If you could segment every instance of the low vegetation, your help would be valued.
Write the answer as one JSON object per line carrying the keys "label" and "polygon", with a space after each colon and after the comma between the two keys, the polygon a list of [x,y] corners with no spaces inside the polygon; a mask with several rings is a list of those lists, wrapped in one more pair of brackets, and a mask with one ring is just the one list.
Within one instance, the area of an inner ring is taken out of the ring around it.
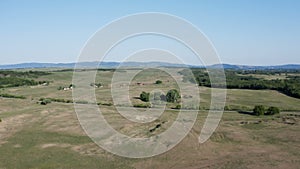
{"label": "low vegetation", "polygon": [[141,103],[139,104],[134,104],[133,107],[142,108],[151,108],[151,104],[149,103]]}
{"label": "low vegetation", "polygon": [[267,115],[273,115],[281,113],[280,112],[279,108],[275,107],[269,107],[266,113],[264,114]]}
{"label": "low vegetation", "polygon": [[259,106],[255,106],[253,110],[254,115],[258,116],[266,114],[265,113],[265,107],[262,105],[257,105]]}
{"label": "low vegetation", "polygon": [[60,86],[56,89],[61,90],[69,90],[75,88],[75,85],[71,84],[67,87],[63,86]]}
{"label": "low vegetation", "polygon": [[[38,103],[40,103],[42,105],[46,105],[53,102],[62,103],[74,103],[74,100],[69,99],[55,98],[51,98],[47,97],[49,98],[40,98]],[[88,101],[80,100],[75,102],[76,104],[89,104],[89,102]],[[97,105],[110,106],[114,105],[111,103],[103,103],[99,102],[98,104],[97,102]]]}
{"label": "low vegetation", "polygon": [[179,104],[174,107],[172,108],[175,109],[181,109],[181,105]]}
{"label": "low vegetation", "polygon": [[45,98],[41,98],[39,101],[40,104],[42,105],[46,105],[50,103],[51,103],[51,99]]}
{"label": "low vegetation", "polygon": [[45,100],[49,100],[50,102],[49,103],[53,102],[68,103],[73,103],[73,100],[66,99],[56,98],[41,98],[40,101]]}
{"label": "low vegetation", "polygon": [[4,94],[0,94],[0,97],[9,98],[23,99],[26,99],[26,97],[21,95],[20,96],[18,95]]}
{"label": "low vegetation", "polygon": [[100,83],[90,83],[90,86],[93,87],[98,88],[104,86]]}
{"label": "low vegetation", "polygon": [[266,111],[266,108],[262,105],[258,105],[254,107],[253,111],[254,115],[258,116],[263,115],[272,115],[279,114],[280,112],[279,108],[275,107],[272,107],[274,106],[268,108]]}

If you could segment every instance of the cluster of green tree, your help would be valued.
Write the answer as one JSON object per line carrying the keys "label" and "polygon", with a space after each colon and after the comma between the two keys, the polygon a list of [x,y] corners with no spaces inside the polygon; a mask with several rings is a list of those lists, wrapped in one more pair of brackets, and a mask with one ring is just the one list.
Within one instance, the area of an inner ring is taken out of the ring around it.
{"label": "cluster of green tree", "polygon": [[[275,79],[269,80],[255,77],[251,75],[244,75],[247,74],[268,74],[268,70],[261,71],[251,70],[243,71],[229,70],[225,70],[226,80],[226,86],[222,82],[218,84],[218,83],[211,84],[208,72],[204,69],[192,69],[192,73],[187,73],[186,70],[179,72],[180,74],[184,75],[184,79],[194,83],[196,82],[200,86],[220,88],[239,89],[253,89],[257,90],[266,89],[276,90],[281,92],[292,97],[300,98],[300,76],[287,76],[286,79]],[[270,70],[270,74],[276,73]],[[298,71],[294,70],[293,72]],[[275,72],[278,73],[279,71]]]}
{"label": "cluster of green tree", "polygon": [[300,70],[294,69],[269,69],[267,70],[234,70],[239,74],[247,75],[252,74],[269,75],[280,75],[285,74],[287,77],[288,73],[300,73]]}
{"label": "cluster of green tree", "polygon": [[172,89],[168,91],[166,95],[166,101],[168,102],[172,102],[173,103],[178,102],[178,101],[181,97],[179,93],[176,89]]}
{"label": "cluster of green tree", "polygon": [[[173,89],[172,89],[168,91],[166,95],[162,94],[158,92],[154,93],[153,95],[153,99],[155,100],[159,100],[164,101],[171,102],[173,103],[178,102],[181,97],[178,91],[179,90]],[[145,102],[149,102],[150,100],[150,93],[145,92],[143,91],[140,95],[140,99]]]}
{"label": "cluster of green tree", "polygon": [[300,98],[300,76],[295,76],[293,77],[291,76],[286,77],[289,79],[282,80],[278,83],[281,83],[281,86],[278,87],[278,90],[288,95],[296,98]]}
{"label": "cluster of green tree", "polygon": [[258,116],[263,115],[272,115],[279,114],[280,112],[279,108],[275,107],[269,107],[266,111],[266,108],[262,105],[258,105],[254,107],[253,111],[254,115]]}
{"label": "cluster of green tree", "polygon": [[20,96],[18,95],[4,94],[0,94],[0,97],[9,98],[13,98],[22,99],[26,99],[26,97],[21,95]]}
{"label": "cluster of green tree", "polygon": [[39,83],[33,80],[29,79],[14,77],[0,77],[0,88],[11,87],[25,86],[29,86],[38,85]]}
{"label": "cluster of green tree", "polygon": [[33,70],[27,71],[15,71],[5,70],[1,70],[0,73],[0,78],[1,76],[4,77],[15,77],[32,78],[37,78],[37,77],[51,74],[51,73],[43,71],[31,71]]}
{"label": "cluster of green tree", "polygon": [[47,81],[36,81],[30,78],[37,78],[37,77],[50,74],[51,73],[39,71],[28,71],[24,72],[14,71],[0,71],[0,88],[11,87],[28,86],[32,86],[47,83],[45,84],[49,84],[49,82]]}

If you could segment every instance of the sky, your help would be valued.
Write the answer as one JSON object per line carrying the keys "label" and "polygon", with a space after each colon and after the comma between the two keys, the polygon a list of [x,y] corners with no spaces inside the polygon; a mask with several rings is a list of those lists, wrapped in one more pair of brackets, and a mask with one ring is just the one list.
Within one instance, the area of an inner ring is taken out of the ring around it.
{"label": "sky", "polygon": [[[269,65],[292,64],[300,64],[300,1],[296,0],[218,0],[214,1],[206,0],[180,0],[176,1],[172,0],[121,0],[117,1],[113,0],[105,1],[53,0],[49,1],[33,0],[20,1],[10,0],[0,0],[0,64],[11,64],[29,62],[43,62],[58,63],[75,62],[81,50],[89,38],[99,29],[112,21],[124,16],[144,12],[160,12],[178,16],[190,22],[203,32],[213,44],[219,55],[220,59],[223,63],[249,65]],[[119,57],[112,57],[117,61]]]}

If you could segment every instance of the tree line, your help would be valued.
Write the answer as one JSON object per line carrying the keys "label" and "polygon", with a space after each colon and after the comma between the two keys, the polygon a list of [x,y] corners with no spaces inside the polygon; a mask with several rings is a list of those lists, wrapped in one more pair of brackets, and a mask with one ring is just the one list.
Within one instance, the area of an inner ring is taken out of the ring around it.
{"label": "tree line", "polygon": [[[183,75],[183,80],[193,82],[191,83],[196,83],[200,86],[213,87],[217,88],[240,89],[249,89],[260,90],[265,89],[276,90],[285,94],[292,97],[300,98],[300,76],[292,75],[288,75],[287,72],[298,73],[300,74],[299,70],[282,70],[282,72],[279,70],[276,71],[272,70],[258,70],[260,71],[252,70],[243,71],[231,70],[225,70],[226,80],[226,86],[222,83],[218,84],[218,83],[211,84],[208,72],[204,69],[192,69],[191,73],[187,70],[180,71],[179,73]],[[251,74],[256,74],[273,75],[280,72],[286,74],[286,79],[271,79],[269,80],[261,78],[255,77]]]}
{"label": "tree line", "polygon": [[15,77],[32,78],[39,78],[37,77],[51,74],[50,72],[42,71],[31,71],[33,70],[25,71],[17,71],[5,70],[1,70],[0,73],[0,77]]}
{"label": "tree line", "polygon": [[40,76],[48,75],[51,73],[40,71],[25,71],[25,72],[2,70],[4,71],[0,71],[0,88],[11,87],[28,86],[32,86],[47,83],[47,84],[50,82],[46,81],[39,81],[33,80],[33,78],[37,78]]}

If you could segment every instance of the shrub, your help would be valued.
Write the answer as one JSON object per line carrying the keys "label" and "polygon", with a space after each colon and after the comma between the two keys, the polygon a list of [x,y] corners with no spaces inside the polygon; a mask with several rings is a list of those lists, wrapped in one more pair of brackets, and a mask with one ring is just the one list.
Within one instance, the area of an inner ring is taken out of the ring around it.
{"label": "shrub", "polygon": [[266,113],[264,114],[266,115],[270,115],[279,114],[280,112],[279,108],[275,107],[269,107]]}
{"label": "shrub", "polygon": [[50,99],[41,98],[40,101],[41,106],[42,105],[46,105],[52,102],[51,101]]}
{"label": "shrub", "polygon": [[140,95],[140,99],[145,102],[149,102],[150,97],[150,93],[145,92],[143,91]]}
{"label": "shrub", "polygon": [[111,106],[114,104],[110,103],[103,103],[99,102],[99,103],[96,104],[98,105]]}
{"label": "shrub", "polygon": [[89,104],[89,102],[87,101],[83,101],[80,100],[75,102],[77,104]]}
{"label": "shrub", "polygon": [[40,85],[43,85],[48,86],[50,82],[48,81],[38,81],[39,86]]}
{"label": "shrub", "polygon": [[69,87],[70,88],[75,88],[75,85],[74,84],[70,84]]}
{"label": "shrub", "polygon": [[264,115],[265,113],[265,107],[262,105],[258,105],[254,107],[253,111],[254,115],[261,116],[259,115]]}
{"label": "shrub", "polygon": [[230,111],[231,110],[230,106],[225,105],[227,106],[224,107],[224,111]]}
{"label": "shrub", "polygon": [[173,102],[173,103],[178,101],[179,97],[180,99],[180,95],[179,92],[175,89],[171,89],[173,90],[169,90],[166,96],[166,101],[169,102]]}
{"label": "shrub", "polygon": [[100,83],[91,83],[90,85],[91,87],[95,87],[98,88],[104,86]]}
{"label": "shrub", "polygon": [[65,103],[73,103],[73,101],[71,100],[65,100]]}
{"label": "shrub", "polygon": [[162,81],[160,80],[158,80],[154,83],[157,84],[162,84]]}
{"label": "shrub", "polygon": [[8,94],[0,94],[0,97],[9,98],[23,99],[26,99],[26,97],[21,95],[21,96],[14,95]]}
{"label": "shrub", "polygon": [[144,104],[134,104],[133,107],[142,108],[151,108],[151,104],[150,103],[146,103]]}
{"label": "shrub", "polygon": [[2,119],[0,117],[0,122],[2,122]]}
{"label": "shrub", "polygon": [[181,105],[179,104],[177,105],[172,109],[181,109]]}

